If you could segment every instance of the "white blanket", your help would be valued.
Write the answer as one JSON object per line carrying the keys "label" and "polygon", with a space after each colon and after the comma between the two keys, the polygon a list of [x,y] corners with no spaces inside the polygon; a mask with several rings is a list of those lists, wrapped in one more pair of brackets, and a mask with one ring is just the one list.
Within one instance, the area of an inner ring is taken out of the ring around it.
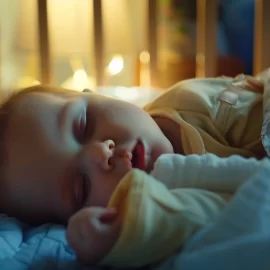
{"label": "white blanket", "polygon": [[266,270],[270,269],[270,179],[270,168],[269,163],[264,163],[260,170],[250,176],[250,178],[238,191],[229,204],[227,208],[213,224],[210,224],[193,236],[184,248],[177,254],[154,269],[165,270],[169,269],[174,270],[196,270],[200,269],[227,270],[240,270],[238,269],[252,270],[256,269],[261,270]]}
{"label": "white blanket", "polygon": [[225,158],[220,158],[215,155],[209,153],[202,156],[194,155],[185,156],[174,154],[165,154],[160,157],[155,164],[151,175],[165,184],[169,189],[182,188],[193,188],[204,189],[217,192],[223,192],[232,194],[244,183],[250,178],[250,176],[260,170],[264,163],[268,163],[270,167],[270,162],[268,158],[261,161],[259,161],[254,158],[247,159],[236,155]]}
{"label": "white blanket", "polygon": [[264,78],[265,82],[264,94],[263,98],[263,102],[264,116],[262,130],[261,134],[262,140],[263,145],[266,151],[268,156],[270,157],[270,67],[269,69],[262,73],[261,76],[262,77]]}

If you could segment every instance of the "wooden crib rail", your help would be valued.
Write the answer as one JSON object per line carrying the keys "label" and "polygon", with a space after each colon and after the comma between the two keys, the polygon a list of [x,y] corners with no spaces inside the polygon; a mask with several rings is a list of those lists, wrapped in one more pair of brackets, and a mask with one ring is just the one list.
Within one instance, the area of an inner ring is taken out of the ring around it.
{"label": "wooden crib rail", "polygon": [[254,74],[258,74],[260,72],[264,69],[270,67],[270,1],[266,0],[256,0],[255,14],[254,41],[254,60],[253,58],[254,66]]}
{"label": "wooden crib rail", "polygon": [[[197,40],[200,42],[197,42],[196,69],[196,76],[201,77],[207,77],[216,76],[217,64],[217,46],[216,39],[218,12],[218,0],[197,0]],[[270,29],[269,31],[270,23],[270,1],[266,0],[255,0],[255,11],[254,34],[254,48],[253,71],[255,75],[264,69],[270,67]]]}
{"label": "wooden crib rail", "polygon": [[197,32],[197,40],[196,45],[197,43],[196,62],[196,77],[208,77],[215,76],[217,63],[216,64],[217,54],[217,44],[216,39],[217,39],[216,35],[217,29],[217,17],[218,19],[217,12],[217,0],[197,0],[197,20],[196,24]]}
{"label": "wooden crib rail", "polygon": [[38,0],[37,6],[38,22],[38,34],[39,56],[39,64],[40,64],[39,68],[40,72],[40,81],[45,84],[49,84],[51,81],[51,67],[49,41],[49,32],[48,25],[47,0],[43,1],[44,0]]}
{"label": "wooden crib rail", "polygon": [[[217,64],[217,49],[216,34],[218,14],[218,0],[197,0],[197,38],[196,71],[196,76],[201,77],[207,77],[216,76]],[[254,74],[270,66],[270,31],[268,28],[270,25],[270,0],[255,0],[255,16],[254,39]],[[51,83],[50,60],[47,9],[47,0],[38,0],[39,41],[40,64],[41,78],[41,83]],[[102,0],[92,0],[94,13],[94,33],[95,39],[94,43],[96,70],[96,75],[97,85],[103,85],[104,79],[104,43],[102,21]],[[158,0],[144,0],[148,2],[148,49],[150,56],[150,71],[152,84],[155,84],[157,77],[157,4]]]}

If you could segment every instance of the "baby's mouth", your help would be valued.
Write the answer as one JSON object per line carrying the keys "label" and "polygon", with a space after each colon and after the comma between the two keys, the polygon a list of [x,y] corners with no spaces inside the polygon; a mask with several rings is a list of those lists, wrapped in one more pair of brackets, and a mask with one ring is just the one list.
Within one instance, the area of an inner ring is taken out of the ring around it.
{"label": "baby's mouth", "polygon": [[131,161],[132,165],[132,168],[136,168],[144,171],[146,170],[145,157],[145,148],[143,142],[140,140],[139,139],[135,146],[132,152],[132,157]]}

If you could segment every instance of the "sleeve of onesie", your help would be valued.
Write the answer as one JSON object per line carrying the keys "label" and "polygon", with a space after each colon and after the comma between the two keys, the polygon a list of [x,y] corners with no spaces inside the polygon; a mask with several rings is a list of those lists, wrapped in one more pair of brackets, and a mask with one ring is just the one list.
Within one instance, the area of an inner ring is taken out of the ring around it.
{"label": "sleeve of onesie", "polygon": [[236,155],[225,158],[218,157],[212,154],[183,156],[175,154],[163,154],[157,161],[151,174],[153,176],[164,183],[169,189],[180,188],[196,188],[209,190],[217,192],[223,192],[234,193],[240,185],[247,181],[262,165],[263,161],[270,164],[268,158],[260,161],[253,158],[247,159]]}

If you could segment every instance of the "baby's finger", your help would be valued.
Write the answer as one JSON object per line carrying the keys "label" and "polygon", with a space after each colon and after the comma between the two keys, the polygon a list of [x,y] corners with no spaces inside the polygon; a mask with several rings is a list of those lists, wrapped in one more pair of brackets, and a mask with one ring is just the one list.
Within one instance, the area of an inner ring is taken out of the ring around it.
{"label": "baby's finger", "polygon": [[114,208],[109,208],[105,209],[103,213],[102,213],[100,217],[100,221],[103,223],[111,223],[115,221],[117,217],[117,210]]}

